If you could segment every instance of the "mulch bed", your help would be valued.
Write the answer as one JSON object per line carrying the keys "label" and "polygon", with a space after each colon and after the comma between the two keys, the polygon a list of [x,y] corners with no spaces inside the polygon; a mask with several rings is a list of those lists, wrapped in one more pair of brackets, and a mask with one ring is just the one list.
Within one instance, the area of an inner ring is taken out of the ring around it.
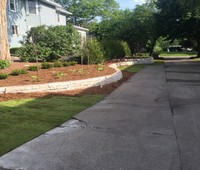
{"label": "mulch bed", "polygon": [[[115,73],[115,69],[109,67],[106,64],[104,70],[100,71],[97,70],[97,65],[78,65],[78,64],[74,66],[45,69],[39,69],[39,71],[31,71],[30,70],[28,74],[22,74],[18,76],[10,76],[6,79],[2,80],[0,80],[0,87],[8,86],[23,85],[38,84],[42,84],[52,82],[59,82],[77,80],[85,79],[103,76],[108,75]],[[36,63],[32,63],[14,62],[10,67],[2,70],[0,70],[0,72],[10,73],[15,69],[27,69],[31,65],[36,65]],[[35,77],[39,77],[39,81],[36,81]]]}
{"label": "mulch bed", "polygon": [[[57,82],[83,79],[96,77],[108,75],[112,74],[116,71],[108,66],[107,65],[103,71],[98,71],[96,67],[98,66],[94,65],[90,65],[88,66],[86,65],[82,66],[80,65],[75,65],[77,66],[63,67],[61,68],[41,69],[39,71],[40,82],[35,82],[32,77],[37,75],[37,72],[30,71],[27,75],[14,76],[10,76],[8,79],[4,80],[0,80],[0,87],[14,85],[40,84],[51,82]],[[134,75],[134,73],[126,72],[127,71],[122,71],[123,75],[123,78],[119,81],[115,83],[112,83],[107,85],[94,87],[86,89],[77,90],[73,90],[60,92],[55,92],[51,93],[47,92],[39,93],[28,93],[6,94],[1,94],[0,97],[0,101],[4,101],[16,99],[29,98],[36,98],[43,97],[60,95],[71,96],[76,96],[92,94],[102,94],[107,95],[120,86],[123,82],[127,81],[130,77]],[[16,62],[12,64],[12,66],[3,70],[0,70],[0,72],[4,72],[9,73],[14,69],[20,69],[25,68],[26,70],[29,65],[37,65],[34,63],[28,63]],[[61,78],[56,77],[55,74],[59,72],[63,72],[65,75]]]}

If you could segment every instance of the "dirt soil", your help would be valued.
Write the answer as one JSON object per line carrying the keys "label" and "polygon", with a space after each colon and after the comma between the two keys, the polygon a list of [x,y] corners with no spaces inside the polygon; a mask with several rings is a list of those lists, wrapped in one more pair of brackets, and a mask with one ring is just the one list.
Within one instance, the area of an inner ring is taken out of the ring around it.
{"label": "dirt soil", "polygon": [[[59,68],[43,69],[39,70],[39,77],[42,79],[38,82],[35,82],[31,76],[36,75],[37,75],[37,72],[30,71],[27,75],[14,76],[10,76],[8,79],[4,80],[0,80],[0,87],[11,85],[37,84],[40,83],[40,84],[50,82],[56,82],[63,81],[76,80],[89,78],[112,74],[116,71],[115,70],[106,66],[104,70],[103,71],[99,71],[96,69],[96,65],[87,66],[75,65],[77,66],[72,66],[63,68]],[[134,73],[123,71],[123,79],[115,83],[112,83],[108,85],[94,87],[86,89],[77,90],[73,90],[60,92],[55,92],[51,93],[47,92],[43,93],[28,93],[6,94],[1,94],[0,97],[0,101],[5,101],[14,99],[31,98],[36,98],[50,96],[60,95],[75,96],[79,96],[87,94],[102,94],[106,95],[110,93],[117,88],[124,82],[128,80],[130,77],[134,75]],[[35,63],[22,63],[19,62],[12,64],[12,66],[6,69],[2,70],[0,70],[0,72],[5,72],[9,73],[14,69],[25,68],[29,67],[26,65],[35,65]],[[64,72],[64,76],[60,78],[59,78],[54,75],[58,72]],[[72,70],[77,70],[75,71],[70,71]]]}

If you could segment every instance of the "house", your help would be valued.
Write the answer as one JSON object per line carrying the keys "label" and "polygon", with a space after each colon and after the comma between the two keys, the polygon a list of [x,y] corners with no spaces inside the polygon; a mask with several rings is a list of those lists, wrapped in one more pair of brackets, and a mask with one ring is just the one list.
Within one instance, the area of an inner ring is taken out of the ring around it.
{"label": "house", "polygon": [[[32,28],[30,27],[36,27],[42,25],[52,26],[61,25],[66,25],[67,21],[67,16],[73,14],[69,12],[62,8],[63,7],[59,4],[54,2],[54,0],[8,0],[7,9],[8,37],[10,48],[15,47],[20,47],[21,45],[19,41],[22,40],[24,35],[26,35],[26,32]],[[84,28],[75,26],[75,27],[81,35],[82,39],[86,39],[86,33],[88,30]]]}

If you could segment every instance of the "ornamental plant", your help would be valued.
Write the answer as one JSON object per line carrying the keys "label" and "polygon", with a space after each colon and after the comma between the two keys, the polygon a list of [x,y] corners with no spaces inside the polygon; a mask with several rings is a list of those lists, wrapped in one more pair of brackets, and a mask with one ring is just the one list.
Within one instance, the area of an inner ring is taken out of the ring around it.
{"label": "ornamental plant", "polygon": [[6,60],[0,60],[0,69],[4,69],[10,66],[11,65],[10,61]]}
{"label": "ornamental plant", "polygon": [[20,48],[17,52],[17,56],[21,57],[22,60],[27,61],[36,61],[37,59],[43,61],[54,61],[58,59],[62,56],[73,56],[75,57],[80,55],[81,43],[80,35],[75,29],[72,25],[62,26],[43,26],[45,25],[37,27],[31,29],[24,38],[21,42],[22,44],[22,48]]}

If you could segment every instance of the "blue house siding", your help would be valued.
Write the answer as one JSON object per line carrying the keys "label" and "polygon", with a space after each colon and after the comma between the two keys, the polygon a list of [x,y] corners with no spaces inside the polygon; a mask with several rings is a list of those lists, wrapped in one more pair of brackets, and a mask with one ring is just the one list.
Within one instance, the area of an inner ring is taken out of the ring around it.
{"label": "blue house siding", "polygon": [[[25,7],[25,0],[19,0],[21,1],[16,0],[16,9],[15,11],[11,11],[9,8],[9,5],[7,5],[7,20],[8,26],[7,24],[8,30],[8,37],[10,46],[18,47],[20,46],[19,41],[23,39],[23,34],[24,36],[27,30],[26,18]],[[13,34],[12,31],[12,25],[15,25],[19,27],[19,34]]]}
{"label": "blue house siding", "polygon": [[[28,10],[27,1],[28,0],[15,0],[16,5],[16,9],[15,11],[11,11],[9,7],[9,0],[8,1],[7,10],[8,30],[8,34],[10,47],[19,47],[22,45],[18,42],[23,39],[23,36],[25,36],[27,31],[32,27],[34,27],[42,25],[49,25],[47,26],[53,25],[51,26],[60,25],[66,25],[66,15],[72,14],[62,9],[60,5],[50,1],[46,0],[38,0],[36,4],[37,9],[37,13],[35,14],[29,14]],[[16,33],[13,34],[13,28],[17,29]]]}

